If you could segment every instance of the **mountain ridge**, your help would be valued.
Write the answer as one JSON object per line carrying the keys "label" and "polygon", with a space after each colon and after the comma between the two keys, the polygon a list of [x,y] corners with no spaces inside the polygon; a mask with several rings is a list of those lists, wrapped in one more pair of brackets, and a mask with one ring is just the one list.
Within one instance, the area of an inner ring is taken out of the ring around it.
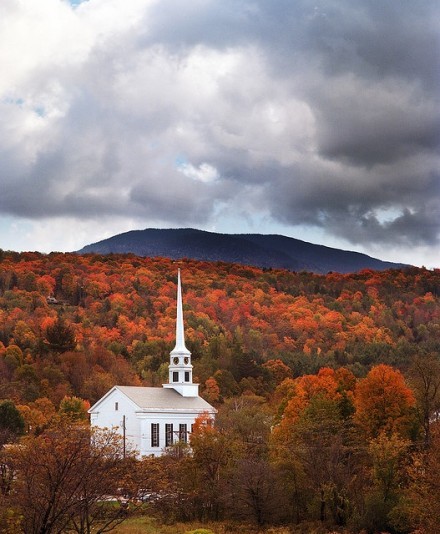
{"label": "mountain ridge", "polygon": [[316,244],[277,234],[228,234],[211,232],[190,228],[168,229],[147,228],[143,230],[131,230],[85,246],[76,252],[81,254],[92,253],[104,254],[115,253],[130,253],[145,257],[165,257],[175,260],[186,258],[204,261],[221,261],[265,268],[279,268],[294,271],[304,270],[322,274],[332,271],[343,273],[355,272],[364,269],[382,270],[407,267],[409,265],[384,261],[358,252],[343,250]]}

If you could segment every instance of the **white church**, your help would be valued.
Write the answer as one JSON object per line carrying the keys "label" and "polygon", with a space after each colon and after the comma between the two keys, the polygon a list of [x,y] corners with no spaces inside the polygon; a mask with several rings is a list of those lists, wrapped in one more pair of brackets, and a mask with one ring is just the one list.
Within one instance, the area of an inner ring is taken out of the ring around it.
{"label": "white church", "polygon": [[189,442],[194,422],[199,415],[206,414],[213,420],[217,410],[199,396],[199,385],[193,383],[192,375],[191,352],[185,347],[181,282],[179,269],[178,276],[176,334],[176,344],[170,355],[169,382],[161,388],[153,387],[115,386],[90,408],[91,425],[100,428],[116,429],[121,435],[128,450],[136,450],[138,456],[161,456],[165,448],[179,441]]}

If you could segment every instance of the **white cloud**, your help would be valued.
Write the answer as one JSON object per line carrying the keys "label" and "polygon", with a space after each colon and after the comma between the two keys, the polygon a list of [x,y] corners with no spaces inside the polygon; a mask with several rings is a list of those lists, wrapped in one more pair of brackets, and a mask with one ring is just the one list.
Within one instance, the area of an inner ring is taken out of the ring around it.
{"label": "white cloud", "polygon": [[219,178],[219,174],[216,168],[212,166],[207,163],[203,163],[196,167],[190,163],[183,163],[178,166],[178,170],[183,174],[188,177],[192,178],[194,180],[202,182],[207,183],[217,180]]}
{"label": "white cloud", "polygon": [[306,3],[267,3],[256,0],[214,2],[210,0],[90,0],[73,6],[64,0],[3,0],[0,4],[0,72],[0,102],[1,214],[38,222],[29,236],[43,246],[45,238],[56,249],[56,236],[49,231],[51,216],[60,228],[68,228],[76,219],[82,229],[98,220],[113,221],[114,232],[154,225],[228,228],[239,213],[243,231],[251,230],[256,220],[295,236],[295,229],[305,238],[304,229],[360,247],[379,247],[381,243],[400,243],[395,260],[411,243],[429,249],[439,241],[436,233],[439,158],[436,149],[440,106],[430,67],[432,56],[427,36],[432,35],[435,4],[424,10],[416,6],[391,7],[380,14],[372,5],[362,9],[349,2],[327,2],[325,17]]}
{"label": "white cloud", "polygon": [[5,0],[0,4],[0,67],[1,71],[8,74],[0,78],[0,94],[18,94],[22,99],[41,90],[41,85],[55,75],[54,70],[73,66],[85,60],[93,41],[93,34],[68,4],[59,0],[46,0],[42,2]]}

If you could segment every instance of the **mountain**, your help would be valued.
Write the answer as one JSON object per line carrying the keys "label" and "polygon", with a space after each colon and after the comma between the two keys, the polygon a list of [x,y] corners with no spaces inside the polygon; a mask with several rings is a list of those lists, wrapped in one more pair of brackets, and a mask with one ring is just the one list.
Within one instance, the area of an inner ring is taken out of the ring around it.
{"label": "mountain", "polygon": [[360,253],[341,250],[311,243],[280,235],[246,234],[223,234],[191,229],[147,229],[126,232],[86,246],[77,252],[81,254],[90,253],[106,254],[111,253],[131,253],[145,257],[165,257],[173,259],[186,258],[207,261],[221,261],[268,268],[282,268],[294,271],[304,270],[319,273],[326,273],[330,271],[345,273],[368,269],[381,270],[404,267],[406,265],[382,261]]}

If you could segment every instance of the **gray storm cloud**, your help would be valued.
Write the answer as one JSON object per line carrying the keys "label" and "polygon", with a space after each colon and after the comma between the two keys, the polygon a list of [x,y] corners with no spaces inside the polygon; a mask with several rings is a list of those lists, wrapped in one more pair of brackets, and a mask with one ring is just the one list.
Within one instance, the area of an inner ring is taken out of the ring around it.
{"label": "gray storm cloud", "polygon": [[[205,1],[89,0],[74,9],[61,1],[52,0],[39,15],[34,0],[24,0],[20,8],[0,7],[3,23],[13,28],[0,39],[0,65],[7,74],[0,86],[1,213],[37,219],[65,215],[87,219],[98,215],[137,218],[142,226],[153,220],[176,225],[203,225],[213,221],[221,204],[243,214],[262,209],[284,225],[312,225],[354,243],[433,244],[439,243],[440,213],[439,157],[440,109],[439,94],[440,8],[439,2],[335,1]],[[13,33],[14,23],[30,32]]]}

